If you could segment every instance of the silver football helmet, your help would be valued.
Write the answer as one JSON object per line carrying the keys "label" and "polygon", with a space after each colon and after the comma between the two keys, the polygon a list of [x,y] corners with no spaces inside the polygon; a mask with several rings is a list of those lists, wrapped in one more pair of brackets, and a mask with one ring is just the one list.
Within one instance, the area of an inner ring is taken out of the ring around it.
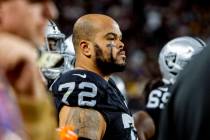
{"label": "silver football helmet", "polygon": [[45,33],[46,41],[45,49],[48,51],[53,52],[57,52],[62,53],[64,52],[66,48],[65,47],[67,46],[64,46],[65,35],[62,33],[61,32],[58,28],[57,26],[53,21],[49,20],[48,25],[47,25]]}
{"label": "silver football helmet", "polygon": [[[44,51],[48,52],[48,53],[60,55],[62,59],[53,66],[51,67],[46,67],[41,69],[45,77],[47,78],[48,82],[48,85],[50,85],[49,83],[53,83],[49,81],[54,81],[60,74],[65,72],[74,68],[74,64],[75,54],[73,46],[74,45],[70,46],[70,45],[72,41],[71,39],[67,38],[67,40],[65,40],[65,35],[62,33],[60,31],[54,22],[51,21],[50,20],[46,29],[46,44],[44,48]],[[47,60],[50,61],[52,60]],[[67,49],[68,47],[68,51]],[[70,50],[72,51],[69,51]]]}
{"label": "silver football helmet", "polygon": [[163,82],[168,83],[174,83],[178,74],[191,59],[193,55],[195,55],[202,51],[206,46],[205,42],[198,38],[188,37],[189,36],[185,36],[183,37],[179,37],[172,40],[167,43],[162,49],[159,55],[159,62],[160,70],[162,74],[163,78]]}

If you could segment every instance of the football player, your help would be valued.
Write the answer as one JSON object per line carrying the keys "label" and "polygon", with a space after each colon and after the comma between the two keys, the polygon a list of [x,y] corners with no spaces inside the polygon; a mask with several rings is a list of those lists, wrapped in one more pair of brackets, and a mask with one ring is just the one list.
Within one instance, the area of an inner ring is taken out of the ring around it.
{"label": "football player", "polygon": [[176,80],[177,76],[179,75],[180,71],[182,71],[185,66],[193,57],[195,55],[201,52],[206,46],[206,44],[200,39],[187,36],[183,36],[185,37],[180,37],[173,39],[166,44],[162,49],[159,55],[159,64],[162,76],[163,76],[162,80],[160,81],[155,82],[147,91],[146,95],[148,95],[146,98],[147,102],[146,103],[146,110],[152,118],[155,124],[156,131],[154,137],[151,139],[157,139],[157,135],[159,130],[160,115],[166,104],[171,94],[169,91],[170,87],[173,85]]}
{"label": "football player", "polygon": [[[75,55],[74,49],[72,45],[72,40],[71,36],[69,37],[65,40],[65,35],[59,30],[57,26],[54,22],[50,20],[46,29],[45,36],[46,43],[42,52],[42,55],[44,58],[43,58],[46,64],[44,66],[42,62],[41,70],[47,81],[48,88],[50,88],[51,85],[55,79],[59,77],[59,75],[69,70],[73,69],[74,65],[74,61]],[[43,56],[47,56],[48,57],[45,57]]]}
{"label": "football player", "polygon": [[115,20],[108,16],[100,14],[89,14],[81,17],[75,23],[73,30],[73,42],[76,55],[75,68],[76,69],[65,73],[58,78],[52,86],[52,90],[55,96],[60,100],[59,111],[59,126],[61,127],[70,125],[70,126],[74,127],[80,139],[91,140],[137,140],[136,132],[134,125],[133,118],[127,106],[124,98],[113,81],[108,77],[113,73],[123,71],[126,65],[126,56],[125,47],[122,41],[122,35],[119,26]]}

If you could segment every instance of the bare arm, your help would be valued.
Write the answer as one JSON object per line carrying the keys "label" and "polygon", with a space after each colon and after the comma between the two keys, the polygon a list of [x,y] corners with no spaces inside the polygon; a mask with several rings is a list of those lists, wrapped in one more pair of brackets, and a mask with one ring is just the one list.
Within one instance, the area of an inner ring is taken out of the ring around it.
{"label": "bare arm", "polygon": [[100,140],[102,139],[106,129],[106,123],[102,115],[102,114],[95,110],[91,109],[86,109],[78,107],[74,107],[64,106],[61,110],[59,116],[59,127],[67,126],[68,125],[74,127],[74,129],[78,132],[78,136],[81,137],[87,138],[93,140]]}
{"label": "bare arm", "polygon": [[152,137],[155,133],[155,126],[153,121],[151,117],[144,111],[139,111],[135,113],[134,116],[135,127],[136,127],[138,135],[140,140],[146,140]]}

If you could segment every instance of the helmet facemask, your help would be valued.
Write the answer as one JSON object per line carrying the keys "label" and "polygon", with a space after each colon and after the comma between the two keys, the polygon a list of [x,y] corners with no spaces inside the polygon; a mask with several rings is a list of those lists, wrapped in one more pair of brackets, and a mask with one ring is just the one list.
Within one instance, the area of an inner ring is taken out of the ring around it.
{"label": "helmet facemask", "polygon": [[[44,47],[43,53],[46,53],[57,56],[58,54],[60,57],[60,61],[59,61],[50,67],[42,67],[41,69],[44,75],[47,79],[49,81],[53,81],[63,73],[69,70],[73,69],[74,55],[67,52],[66,50],[68,46],[65,42],[65,35],[62,33],[60,31],[54,22],[51,21],[50,20],[46,29],[45,37],[46,43]],[[52,57],[53,58],[48,60],[47,59],[48,63],[50,63],[53,61],[54,57]],[[49,58],[51,58],[50,56]]]}

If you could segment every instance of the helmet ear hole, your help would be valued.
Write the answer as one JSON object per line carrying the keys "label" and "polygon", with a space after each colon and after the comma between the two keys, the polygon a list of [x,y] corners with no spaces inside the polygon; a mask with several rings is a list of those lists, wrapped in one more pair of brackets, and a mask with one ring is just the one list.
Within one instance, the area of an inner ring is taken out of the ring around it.
{"label": "helmet ear hole", "polygon": [[160,70],[162,74],[163,78],[163,81],[167,81],[173,83],[175,82],[177,76],[187,63],[191,60],[192,56],[196,55],[197,54],[203,50],[206,46],[205,42],[200,39],[196,38],[185,36],[183,37],[179,37],[174,39],[170,41],[164,46],[160,52],[159,57],[159,62]]}

